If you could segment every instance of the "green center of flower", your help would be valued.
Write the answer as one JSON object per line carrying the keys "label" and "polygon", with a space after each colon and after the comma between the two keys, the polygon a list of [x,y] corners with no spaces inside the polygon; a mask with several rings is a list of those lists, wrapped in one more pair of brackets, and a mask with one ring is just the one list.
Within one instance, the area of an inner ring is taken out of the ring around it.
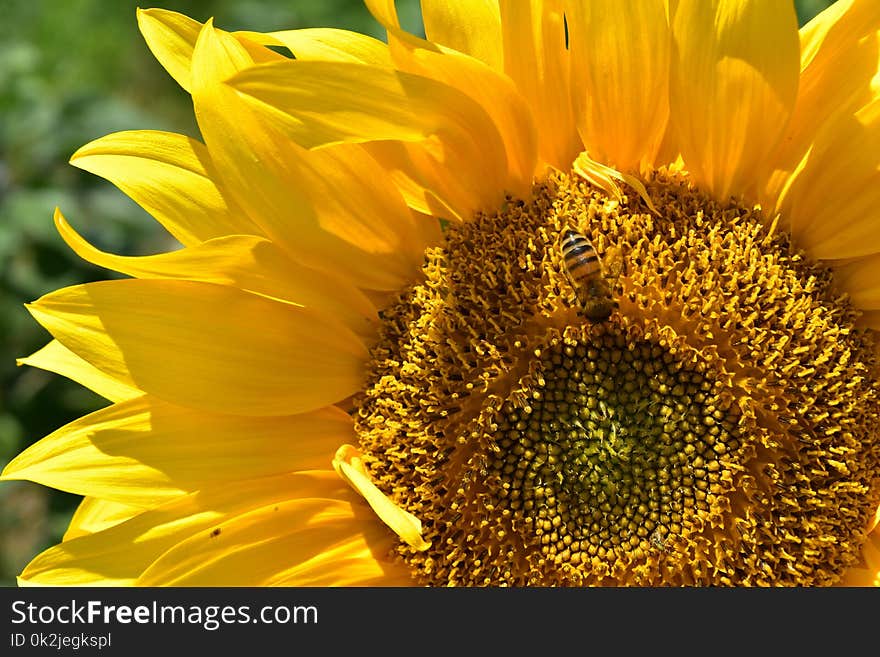
{"label": "green center of flower", "polygon": [[716,495],[725,491],[733,477],[724,460],[739,450],[738,419],[729,395],[722,398],[723,384],[708,377],[704,361],[692,354],[676,354],[612,326],[600,327],[583,336],[551,341],[540,357],[538,368],[528,387],[531,399],[506,401],[499,414],[496,458],[488,462],[487,473],[498,493],[491,503],[495,508],[520,517],[539,541],[541,554],[555,563],[578,564],[623,548],[640,557],[677,539],[694,516],[710,514]]}
{"label": "green center of flower", "polygon": [[[804,259],[752,209],[711,202],[674,175],[659,173],[646,186],[661,216],[651,215],[638,199],[615,201],[574,178],[562,175],[536,188],[530,201],[510,201],[502,211],[449,229],[445,246],[428,252],[423,282],[408,289],[384,314],[383,334],[373,353],[370,382],[358,402],[357,429],[365,463],[378,486],[398,504],[421,520],[430,549],[421,551],[402,545],[398,551],[423,583],[471,585],[698,584],[827,584],[857,561],[870,516],[880,500],[880,450],[876,438],[880,414],[871,335],[855,327],[859,315],[835,289],[829,271]],[[569,229],[582,234],[596,247],[607,284],[582,287],[570,273],[563,246]],[[609,317],[591,318],[591,290],[610,290],[617,304]]]}

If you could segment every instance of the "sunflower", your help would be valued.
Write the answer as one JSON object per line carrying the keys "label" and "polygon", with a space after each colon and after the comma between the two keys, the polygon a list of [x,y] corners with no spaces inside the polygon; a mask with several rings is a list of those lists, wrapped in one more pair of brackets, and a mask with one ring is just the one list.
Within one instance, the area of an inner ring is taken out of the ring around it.
{"label": "sunflower", "polygon": [[103,395],[113,403],[46,436],[8,464],[3,479],[27,479],[84,496],[62,543],[37,556],[20,575],[21,584],[86,585],[860,585],[880,583],[880,392],[876,357],[880,322],[880,84],[880,5],[872,0],[840,0],[800,30],[790,3],[749,1],[422,2],[426,40],[402,31],[391,0],[367,0],[389,40],[333,29],[230,33],[165,10],[138,11],[139,26],[156,58],[192,97],[202,140],[148,130],[111,134],[78,150],[71,163],[108,179],[150,212],[184,248],[146,257],[115,256],[90,246],[57,211],[55,221],[65,243],[86,260],[131,277],[60,289],[28,306],[54,339],[22,363],[59,373]]}

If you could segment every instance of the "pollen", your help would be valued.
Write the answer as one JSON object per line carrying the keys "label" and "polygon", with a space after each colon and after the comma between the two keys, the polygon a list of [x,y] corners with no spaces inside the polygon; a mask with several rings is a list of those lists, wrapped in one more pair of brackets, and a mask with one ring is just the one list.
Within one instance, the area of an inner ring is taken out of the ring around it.
{"label": "pollen", "polygon": [[[366,391],[357,399],[356,427],[365,466],[381,491],[422,522],[427,551],[401,544],[397,555],[425,585],[506,586],[657,585],[833,585],[857,560],[880,497],[880,405],[872,333],[858,327],[859,313],[835,287],[830,269],[809,260],[754,207],[712,201],[689,185],[684,175],[660,170],[644,182],[656,214],[637,196],[611,197],[577,177],[560,174],[535,187],[529,200],[509,199],[502,211],[449,227],[444,244],[427,252],[422,281],[406,290],[384,311],[380,343],[373,349]],[[604,261],[615,303],[610,317],[597,321],[584,312],[584,294],[566,274],[559,244],[569,229],[586,236]]]}

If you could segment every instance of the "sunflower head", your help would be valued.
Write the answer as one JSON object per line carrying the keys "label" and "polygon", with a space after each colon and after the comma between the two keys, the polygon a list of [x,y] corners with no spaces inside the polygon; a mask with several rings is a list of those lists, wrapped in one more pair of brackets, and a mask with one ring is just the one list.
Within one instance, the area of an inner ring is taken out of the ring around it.
{"label": "sunflower head", "polygon": [[[833,288],[829,270],[809,263],[753,209],[716,203],[697,192],[682,175],[659,172],[647,185],[661,216],[656,218],[637,200],[620,203],[577,179],[559,175],[536,187],[529,201],[509,201],[503,210],[448,230],[445,246],[429,252],[424,283],[414,286],[386,311],[386,329],[373,354],[371,384],[359,405],[356,427],[366,460],[379,484],[423,520],[431,550],[402,548],[429,583],[535,585],[833,582],[858,555],[868,515],[854,516],[847,526],[837,516],[842,472],[865,471],[866,478],[851,488],[852,502],[876,492],[878,406],[872,336],[853,327],[859,312]],[[619,251],[624,259],[616,291],[620,307],[601,322],[589,317],[591,302],[566,269],[566,244],[572,228],[589,233],[599,252]],[[764,522],[776,516],[771,544]],[[814,465],[834,462],[820,477]],[[842,367],[849,386],[838,385]],[[806,517],[813,531],[803,532]]]}
{"label": "sunflower head", "polygon": [[752,1],[422,2],[426,39],[402,31],[392,3],[372,0],[366,4],[387,31],[387,43],[341,30],[230,33],[167,11],[139,11],[140,28],[160,62],[192,97],[202,139],[149,131],[112,134],[77,151],[73,163],[108,178],[154,214],[185,248],[142,258],[95,250],[57,213],[60,235],[80,256],[131,277],[50,292],[29,307],[55,340],[24,362],[69,376],[105,396],[112,404],[51,434],[8,464],[3,478],[27,478],[86,496],[62,544],[36,557],[20,578],[27,583],[224,584],[400,584],[485,586],[878,584],[880,574],[880,393],[876,360],[880,269],[877,60],[880,8],[870,0],[842,0],[799,31],[792,5]]}

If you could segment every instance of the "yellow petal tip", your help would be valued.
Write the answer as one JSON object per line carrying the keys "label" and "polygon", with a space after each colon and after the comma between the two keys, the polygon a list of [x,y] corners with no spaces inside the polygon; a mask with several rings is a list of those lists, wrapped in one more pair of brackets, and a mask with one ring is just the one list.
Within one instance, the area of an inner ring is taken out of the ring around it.
{"label": "yellow petal tip", "polygon": [[426,550],[432,545],[421,536],[422,526],[419,519],[397,505],[380,490],[373,482],[360,457],[361,453],[355,446],[345,444],[338,449],[333,460],[333,466],[338,475],[365,499],[380,519],[411,547],[420,551]]}
{"label": "yellow petal tip", "polygon": [[637,192],[651,212],[658,216],[659,214],[644,186],[636,177],[620,172],[613,168],[600,163],[590,157],[587,152],[583,150],[576,159],[572,167],[574,172],[579,176],[619,201],[624,197],[617,182],[622,182],[630,186]]}

